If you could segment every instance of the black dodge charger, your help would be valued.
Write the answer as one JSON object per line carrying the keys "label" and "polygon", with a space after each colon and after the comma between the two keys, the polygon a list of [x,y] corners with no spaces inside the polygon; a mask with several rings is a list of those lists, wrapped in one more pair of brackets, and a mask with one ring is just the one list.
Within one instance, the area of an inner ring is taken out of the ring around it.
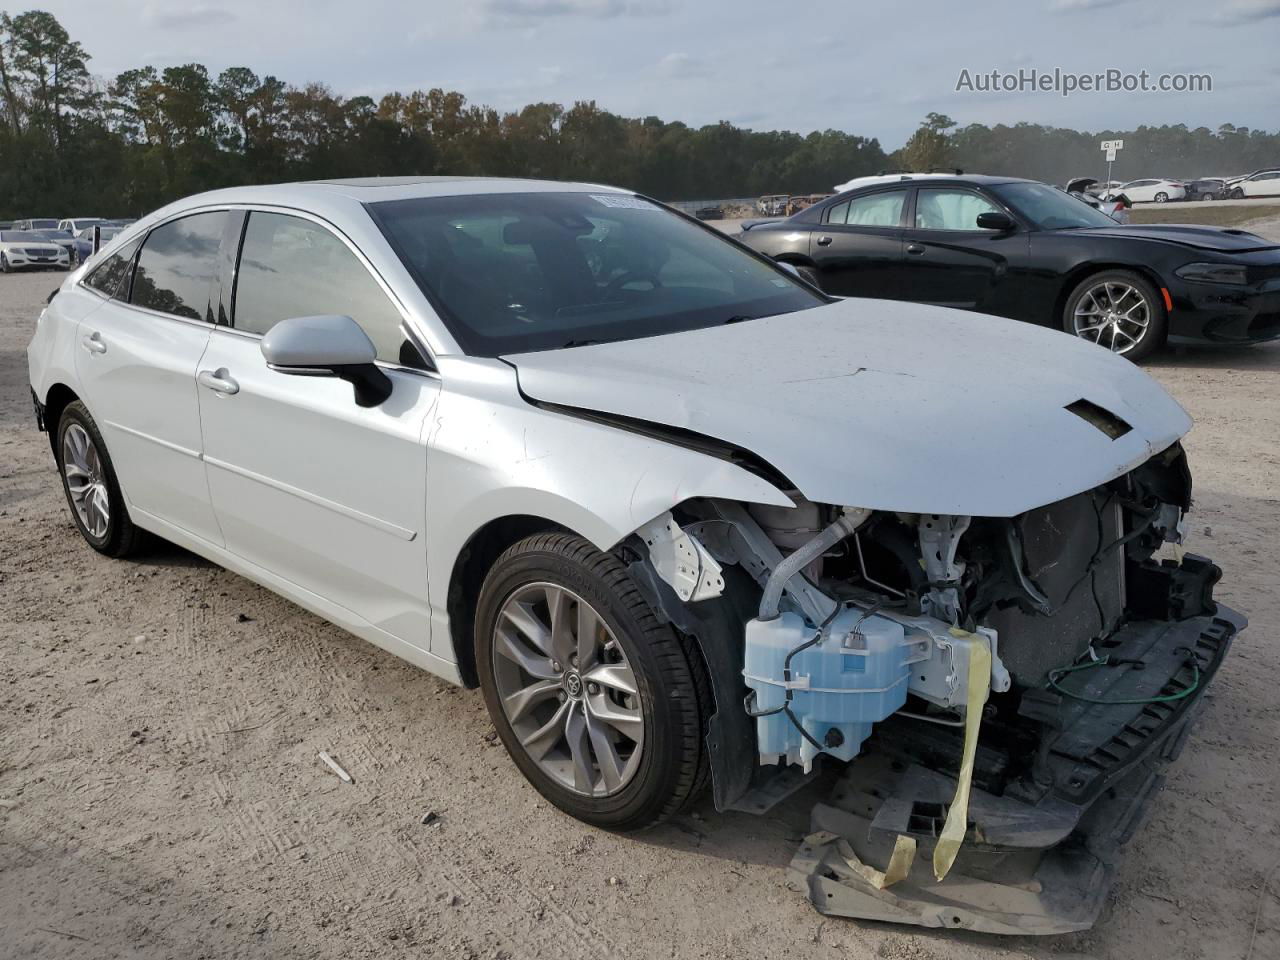
{"label": "black dodge charger", "polygon": [[916,301],[968,309],[1057,327],[1139,361],[1165,343],[1250,343],[1280,338],[1280,246],[1243,230],[1189,225],[1123,225],[1060,190],[1038,182],[987,176],[901,176],[876,178],[779,221],[749,221],[739,238],[753,249],[787,263],[828,294]]}

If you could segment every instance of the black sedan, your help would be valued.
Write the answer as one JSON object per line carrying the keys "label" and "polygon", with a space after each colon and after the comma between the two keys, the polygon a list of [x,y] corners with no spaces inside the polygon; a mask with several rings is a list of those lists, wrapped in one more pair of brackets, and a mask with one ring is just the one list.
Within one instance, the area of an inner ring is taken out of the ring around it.
{"label": "black sedan", "polygon": [[1139,361],[1166,342],[1250,343],[1280,338],[1280,246],[1245,231],[1190,225],[1123,225],[1058,189],[1033,181],[981,176],[919,176],[881,177],[821,202],[785,220],[748,222],[739,238],[753,249],[791,265],[828,294],[925,302],[1014,318],[1062,329]]}

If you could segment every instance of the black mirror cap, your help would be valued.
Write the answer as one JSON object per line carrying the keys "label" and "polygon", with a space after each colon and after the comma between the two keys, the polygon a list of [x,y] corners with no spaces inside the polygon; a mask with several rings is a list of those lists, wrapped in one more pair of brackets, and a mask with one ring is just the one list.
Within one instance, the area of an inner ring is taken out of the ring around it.
{"label": "black mirror cap", "polygon": [[1007,232],[1016,228],[1016,222],[1006,213],[998,211],[989,211],[978,214],[976,222],[980,229],[994,230],[1002,232]]}

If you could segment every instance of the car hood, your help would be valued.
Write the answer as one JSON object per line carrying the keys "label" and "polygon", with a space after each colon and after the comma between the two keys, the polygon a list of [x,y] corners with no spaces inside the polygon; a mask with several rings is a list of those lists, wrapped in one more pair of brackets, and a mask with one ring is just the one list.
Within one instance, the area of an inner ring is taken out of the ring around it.
{"label": "car hood", "polygon": [[[797,313],[656,337],[503,357],[516,368],[521,393],[535,402],[677,429],[677,443],[694,433],[745,450],[764,460],[812,501],[895,511],[1008,517],[1092,488],[1124,473],[1175,442],[1192,426],[1189,416],[1157,383],[1122,357],[1062,333],[1019,322],[959,311],[899,302],[851,299]],[[1066,407],[1084,399],[1132,427],[1116,439]]]}
{"label": "car hood", "polygon": [[1118,237],[1128,239],[1146,239],[1175,244],[1185,247],[1227,253],[1243,253],[1279,249],[1280,247],[1262,237],[1242,230],[1187,224],[1147,224],[1092,228],[1080,231],[1072,230],[1071,234],[1086,234],[1096,237]]}

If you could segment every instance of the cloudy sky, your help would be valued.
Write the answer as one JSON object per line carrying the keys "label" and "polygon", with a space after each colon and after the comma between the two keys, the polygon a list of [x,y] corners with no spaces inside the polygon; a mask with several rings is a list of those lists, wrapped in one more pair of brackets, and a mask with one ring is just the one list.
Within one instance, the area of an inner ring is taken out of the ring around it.
{"label": "cloudy sky", "polygon": [[[318,79],[347,96],[441,86],[504,110],[535,100],[591,99],[624,116],[656,115],[696,125],[723,120],[758,129],[838,128],[879,138],[888,149],[900,145],[928,111],[942,111],[962,123],[1035,122],[1093,130],[1178,122],[1215,127],[1224,122],[1271,130],[1280,129],[1280,0],[1054,0],[881,3],[817,0],[788,4],[770,0],[358,0],[94,0],[38,4],[52,11],[92,55],[91,69],[107,78],[131,66],[204,62],[214,73],[229,65],[245,65],[296,84]],[[976,93],[955,90],[963,68],[973,76],[995,70],[1052,72],[1055,68],[1080,74],[1114,69],[1152,74],[1208,73],[1213,80],[1211,93]]]}

